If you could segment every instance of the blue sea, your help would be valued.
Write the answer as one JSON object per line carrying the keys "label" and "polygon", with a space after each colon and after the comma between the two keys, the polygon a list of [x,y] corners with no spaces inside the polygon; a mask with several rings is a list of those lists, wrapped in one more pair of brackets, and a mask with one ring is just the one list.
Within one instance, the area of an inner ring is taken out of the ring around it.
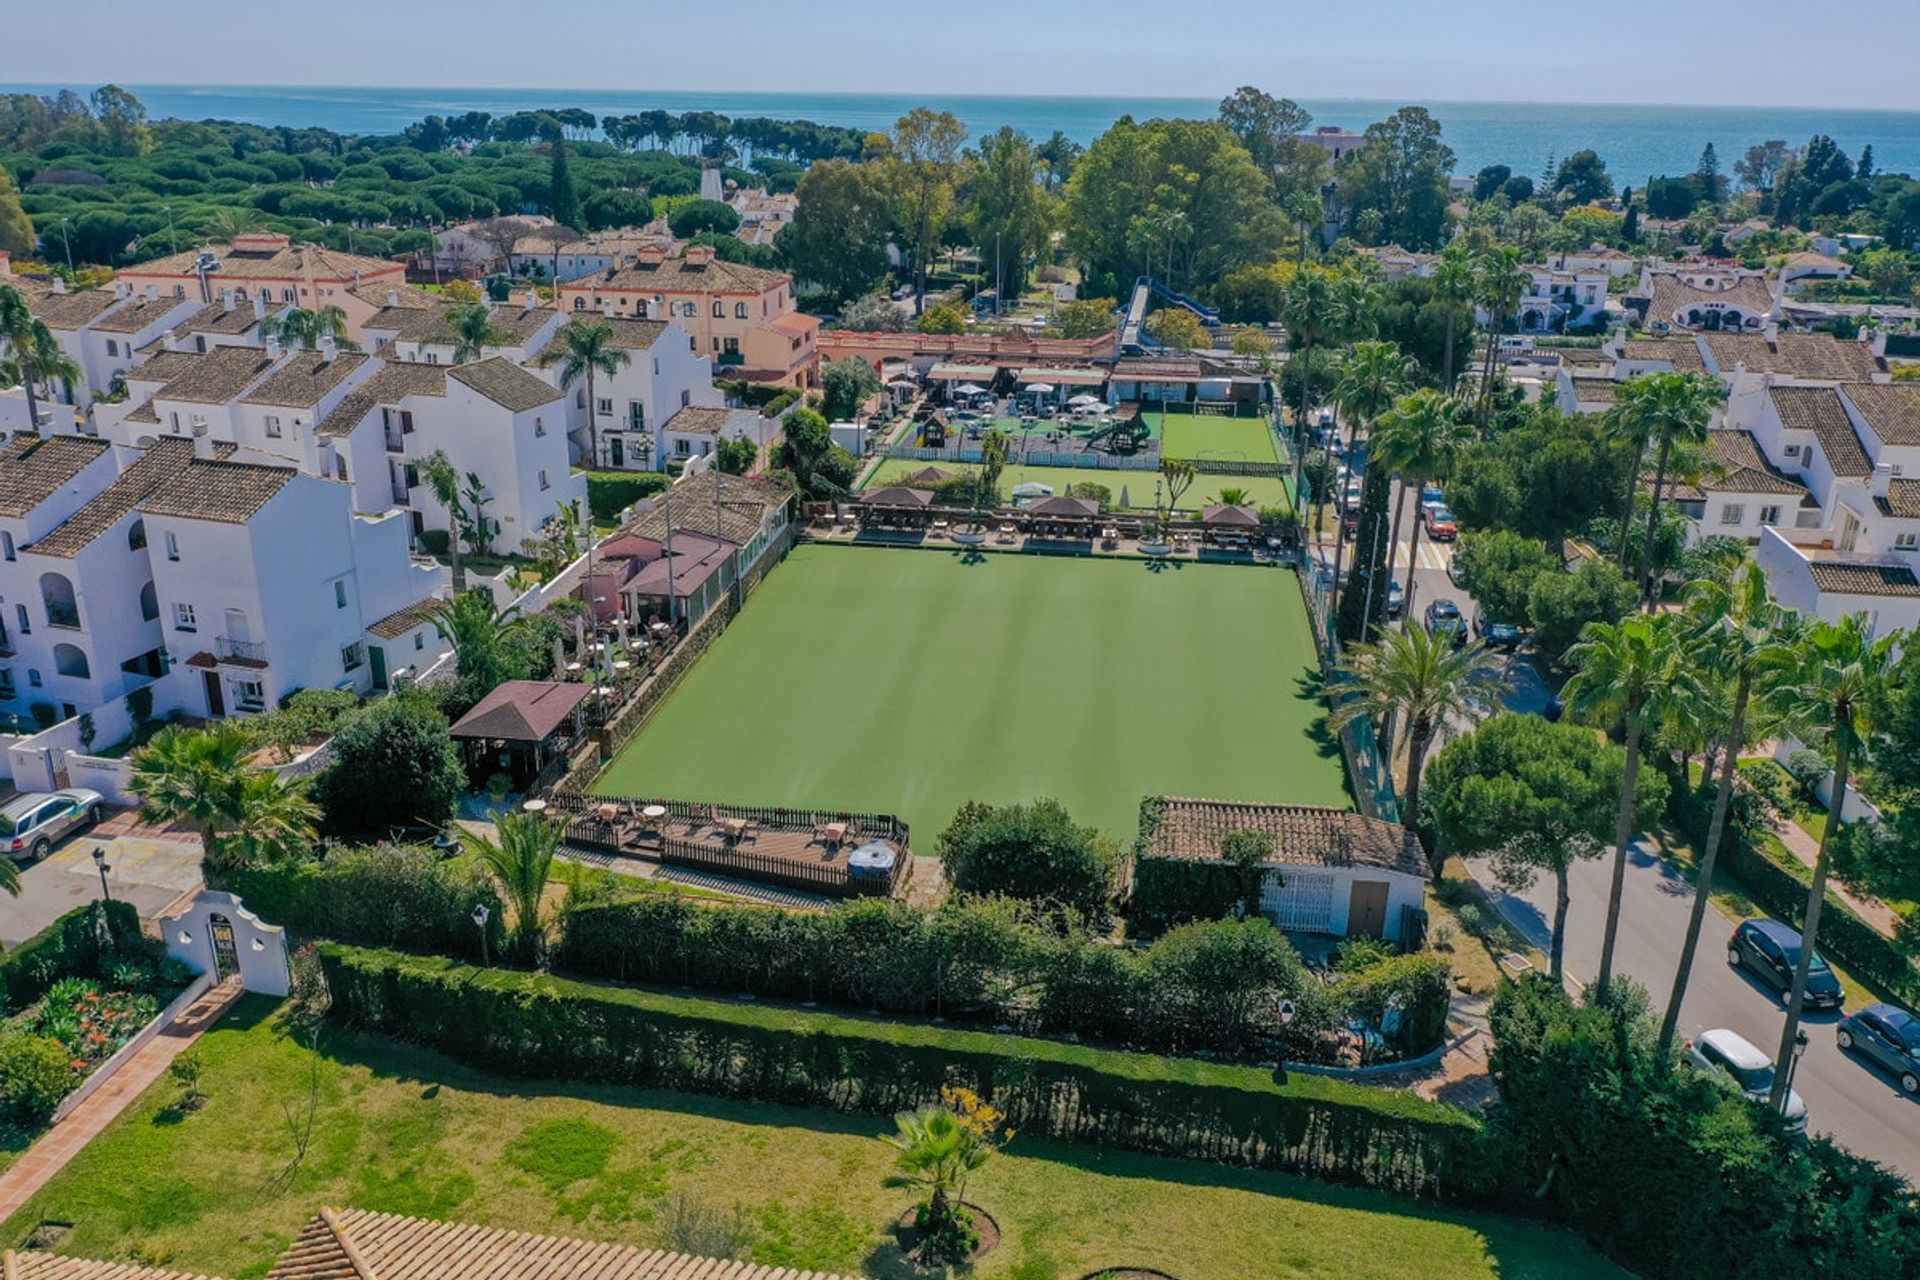
{"label": "blue sea", "polygon": [[[168,86],[132,85],[153,116],[244,121],[270,126],[322,127],[344,133],[391,133],[426,115],[482,110],[498,115],[526,109],[576,106],[603,116],[657,109],[810,120],[822,124],[882,131],[915,105],[951,111],[976,135],[1008,125],[1040,139],[1056,130],[1087,144],[1119,117],[1209,117],[1217,111],[1217,100],[1195,98],[923,95],[891,93],[804,93],[480,88]],[[1478,102],[1427,102],[1465,175],[1493,162],[1507,164],[1520,174],[1537,175],[1550,157],[1591,146],[1601,154],[1618,183],[1640,186],[1651,176],[1691,172],[1705,143],[1715,143],[1724,170],[1751,145],[1775,138],[1800,146],[1815,133],[1829,133],[1850,156],[1871,144],[1879,170],[1920,174],[1920,111],[1903,111],[1640,104],[1594,105]],[[1318,123],[1360,130],[1406,103],[1399,100],[1303,100]],[[56,86],[28,85],[17,87],[43,93]]]}

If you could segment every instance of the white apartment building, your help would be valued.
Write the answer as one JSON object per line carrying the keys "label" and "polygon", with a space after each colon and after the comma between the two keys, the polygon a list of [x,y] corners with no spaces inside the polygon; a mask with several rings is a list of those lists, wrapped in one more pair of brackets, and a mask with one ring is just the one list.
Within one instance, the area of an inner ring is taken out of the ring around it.
{"label": "white apartment building", "polygon": [[[669,436],[669,424],[685,411],[720,411],[725,398],[713,384],[710,360],[697,350],[693,336],[673,322],[603,315],[599,321],[613,329],[615,345],[626,354],[627,361],[613,376],[595,375],[592,412],[599,453],[594,466],[605,469],[663,470],[669,458],[692,456],[704,451],[681,443],[683,439],[696,443],[702,427],[694,425],[699,414],[679,420],[686,432]],[[578,457],[587,458],[592,448],[587,430],[588,392],[584,377],[565,390],[570,426]],[[536,352],[532,369],[559,388],[561,372],[559,364],[541,366]]]}
{"label": "white apartment building", "polygon": [[[1521,333],[1555,332],[1596,323],[1604,319],[1608,300],[1608,274],[1605,270],[1589,269],[1569,271],[1538,265],[1525,267],[1531,281],[1513,311],[1514,323]],[[1492,317],[1483,307],[1476,311],[1477,322],[1483,326],[1491,323]]]}
{"label": "white apartment building", "polygon": [[[364,694],[390,685],[395,660],[371,629],[397,616],[414,616],[442,582],[438,570],[411,563],[405,518],[396,510],[372,517],[354,513],[348,487],[283,465],[215,459],[205,445],[167,484],[141,502],[162,628],[173,668],[174,695],[182,710],[212,718],[260,712],[302,688],[340,688]],[[439,653],[415,627],[421,648],[407,662],[423,666]]]}

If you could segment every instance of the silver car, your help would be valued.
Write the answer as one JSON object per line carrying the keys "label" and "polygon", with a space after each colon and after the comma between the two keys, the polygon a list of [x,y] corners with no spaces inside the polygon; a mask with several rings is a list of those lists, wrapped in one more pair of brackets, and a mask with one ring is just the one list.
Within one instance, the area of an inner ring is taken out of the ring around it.
{"label": "silver car", "polygon": [[[1774,1081],[1774,1068],[1770,1059],[1754,1045],[1729,1029],[1711,1029],[1686,1046],[1687,1055],[1698,1070],[1721,1075],[1750,1099],[1763,1105],[1768,1102]],[[1783,1117],[1790,1132],[1804,1133],[1808,1122],[1808,1109],[1796,1090],[1789,1089]]]}
{"label": "silver car", "polygon": [[74,832],[90,828],[99,822],[104,809],[104,797],[90,789],[72,788],[54,792],[23,795],[0,807],[0,852],[18,862],[34,862],[46,857],[56,843]]}

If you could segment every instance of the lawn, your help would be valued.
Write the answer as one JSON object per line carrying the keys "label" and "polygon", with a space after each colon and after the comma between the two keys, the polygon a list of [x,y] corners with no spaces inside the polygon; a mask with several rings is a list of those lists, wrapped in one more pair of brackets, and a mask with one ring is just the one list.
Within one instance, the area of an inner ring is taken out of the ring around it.
{"label": "lawn", "polygon": [[[1003,496],[1019,483],[1036,482],[1048,485],[1057,493],[1064,493],[1069,485],[1088,481],[1106,486],[1112,495],[1112,506],[1128,505],[1138,510],[1151,510],[1159,472],[1025,466],[1015,464],[1004,468],[1000,485]],[[1286,506],[1289,501],[1288,482],[1282,478],[1220,475],[1200,475],[1182,496],[1181,509],[1196,513],[1202,506],[1215,503],[1224,488],[1238,488],[1247,492],[1254,506]],[[883,461],[863,487],[868,490],[901,482],[902,477],[932,465],[955,475],[975,471],[970,464],[889,459]],[[1123,489],[1129,503],[1122,504]]]}
{"label": "lawn", "polygon": [[1155,412],[1145,415],[1163,439],[1163,454],[1172,458],[1273,463],[1279,460],[1270,426],[1265,419]]}
{"label": "lawn", "polygon": [[[74,1224],[61,1251],[231,1277],[258,1276],[322,1204],[665,1247],[683,1242],[689,1207],[741,1213],[743,1251],[759,1263],[880,1277],[912,1277],[884,1230],[912,1196],[880,1185],[890,1166],[881,1120],[655,1091],[505,1082],[396,1041],[326,1028],[316,1055],[278,1023],[269,1002],[252,996],[200,1043],[206,1107],[183,1116],[171,1110],[179,1088],[162,1079],[4,1226],[5,1244],[16,1245],[43,1219]],[[998,1218],[1006,1241],[972,1271],[981,1280],[1071,1280],[1099,1267],[1153,1266],[1188,1280],[1400,1280],[1626,1280],[1573,1237],[1495,1215],[1443,1214],[1387,1195],[1214,1165],[1117,1154],[1019,1139],[974,1179],[967,1196]],[[311,1132],[304,1160],[296,1162],[294,1133]]]}
{"label": "lawn", "polygon": [[892,812],[907,818],[924,853],[957,807],[970,798],[1003,803],[1051,795],[1080,819],[1130,842],[1143,795],[1168,794],[1335,805],[1348,803],[1338,745],[1325,729],[1305,609],[1292,576],[1264,568],[995,554],[966,561],[959,553],[803,544],[764,581],[736,621],[595,785],[605,793]]}

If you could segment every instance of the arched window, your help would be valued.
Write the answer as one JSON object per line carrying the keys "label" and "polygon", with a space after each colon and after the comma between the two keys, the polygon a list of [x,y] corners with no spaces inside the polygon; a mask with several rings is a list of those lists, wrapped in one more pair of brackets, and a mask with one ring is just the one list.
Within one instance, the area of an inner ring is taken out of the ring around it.
{"label": "arched window", "polygon": [[584,297],[580,296],[576,296],[573,300],[573,310],[577,311],[581,311],[585,309],[586,301]]}
{"label": "arched window", "polygon": [[129,528],[128,533],[128,545],[130,550],[141,550],[147,546],[147,538],[143,519],[136,518]]}
{"label": "arched window", "polygon": [[295,291],[291,288],[284,288],[282,291],[282,300],[287,303],[291,304],[296,301]]}
{"label": "arched window", "polygon": [[85,652],[76,646],[62,642],[52,647],[56,670],[60,675],[83,679],[90,678],[90,666]]}
{"label": "arched window", "polygon": [[735,307],[735,318],[740,319],[747,319],[749,316],[749,311],[748,304],[744,302],[736,302]]}
{"label": "arched window", "polygon": [[159,613],[156,588],[154,583],[150,581],[142,587],[139,598],[140,614],[143,621],[154,621],[158,619]]}
{"label": "arched window", "polygon": [[48,623],[57,627],[78,628],[80,624],[76,594],[71,581],[58,572],[46,572],[41,577],[41,590]]}
{"label": "arched window", "polygon": [[725,310],[725,305],[723,301],[715,300],[712,305],[712,313],[714,318],[724,318]]}

